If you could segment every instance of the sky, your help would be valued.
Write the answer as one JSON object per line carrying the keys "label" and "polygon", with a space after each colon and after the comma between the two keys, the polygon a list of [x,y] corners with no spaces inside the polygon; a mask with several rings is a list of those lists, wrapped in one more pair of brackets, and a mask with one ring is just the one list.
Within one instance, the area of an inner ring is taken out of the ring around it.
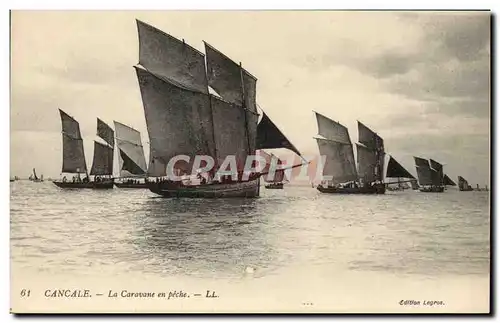
{"label": "sky", "polygon": [[204,40],[236,61],[257,78],[257,103],[305,156],[319,154],[314,137],[318,134],[313,109],[347,126],[353,142],[357,141],[356,120],[360,120],[384,138],[386,151],[415,175],[413,156],[432,158],[444,164],[445,172],[454,180],[461,174],[472,184],[489,184],[490,130],[490,12],[468,12],[248,11],[12,11],[11,16],[11,156],[11,176],[28,177],[33,167],[46,177],[59,178],[62,164],[61,124],[58,109],[62,109],[79,121],[83,137],[88,168],[92,160],[97,117],[111,125],[114,120],[130,125],[141,132],[147,157],[149,148],[145,117],[134,67],[138,62],[138,39],[135,19],[139,19],[185,41],[202,52]]}

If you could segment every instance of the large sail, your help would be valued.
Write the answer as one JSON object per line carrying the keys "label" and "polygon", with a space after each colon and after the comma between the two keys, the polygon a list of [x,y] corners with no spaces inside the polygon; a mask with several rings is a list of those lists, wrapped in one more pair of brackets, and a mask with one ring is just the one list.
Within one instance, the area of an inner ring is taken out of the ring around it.
{"label": "large sail", "polygon": [[150,176],[165,176],[165,171],[162,167],[167,165],[170,159],[178,155],[188,155],[193,162],[195,155],[208,155],[215,158],[215,146],[212,122],[212,112],[208,95],[203,93],[186,89],[175,85],[152,74],[145,70],[136,67],[150,141],[151,152],[150,164],[155,164],[148,172]]}
{"label": "large sail", "polygon": [[290,150],[301,156],[300,152],[298,150],[286,137],[277,127],[265,113],[263,113],[263,117],[257,127],[257,149],[268,149],[285,148]]}
{"label": "large sail", "polygon": [[358,174],[361,179],[362,177],[365,182],[370,183],[376,180],[375,171],[377,164],[377,156],[375,151],[364,146],[356,143],[357,151]]}
{"label": "large sail", "polygon": [[350,137],[347,128],[339,123],[332,120],[316,112],[315,111],[318,127],[318,134],[327,139],[350,145],[351,143]]}
{"label": "large sail", "polygon": [[208,86],[205,67],[205,55],[184,42],[156,28],[138,20],[137,24],[139,39],[139,64],[152,73],[173,83],[191,89],[205,93],[208,93]]}
{"label": "large sail", "polygon": [[117,147],[119,151],[119,162],[120,176],[123,177],[138,176],[145,175],[147,170],[146,162],[141,137],[140,132],[126,125],[116,121],[114,121],[114,125],[116,132]]}
{"label": "large sail", "polygon": [[456,183],[452,180],[451,179],[449,176],[445,174],[443,180],[443,184],[449,186],[456,186]]}
{"label": "large sail", "polygon": [[253,154],[256,149],[257,125],[258,117],[256,105],[256,85],[257,79],[235,62],[209,44],[205,42],[205,46],[208,84],[223,98],[223,100],[241,107],[248,111],[245,113],[246,123],[245,128],[247,132],[248,142],[247,146],[249,146],[248,153]]}
{"label": "large sail", "polygon": [[325,139],[316,138],[319,150],[321,155],[326,157],[325,164],[323,170],[323,175],[332,177],[331,181],[335,184],[348,182],[357,180],[357,175],[353,152],[352,145]]}
{"label": "large sail", "polygon": [[225,100],[238,105],[243,106],[250,111],[257,112],[256,105],[256,83],[257,79],[235,62],[209,44],[205,42],[205,46],[208,84]]}
{"label": "large sail", "polygon": [[441,186],[443,178],[440,176],[440,172],[436,171],[436,170],[431,168],[431,175],[432,185],[437,186]]}
{"label": "large sail", "polygon": [[63,158],[62,173],[85,173],[87,169],[82,139],[78,122],[66,113],[60,109],[59,109],[62,125],[63,153]]}
{"label": "large sail", "polygon": [[414,179],[415,177],[408,171],[398,162],[391,156],[390,156],[387,168],[386,176],[388,177],[395,178],[405,178]]}
{"label": "large sail", "polygon": [[432,159],[429,160],[431,168],[436,171],[437,175],[437,177],[435,181],[437,183],[433,185],[439,185],[437,186],[443,185],[443,179],[444,175],[443,170],[443,165],[436,161]]}
{"label": "large sail", "polygon": [[114,130],[104,122],[98,118],[97,119],[97,135],[105,141],[111,146],[114,147]]}
{"label": "large sail", "polygon": [[[358,141],[366,147],[366,152],[361,156],[367,155],[368,150],[372,152],[370,155],[370,160],[366,162],[363,159],[358,157],[358,163],[364,163],[366,167],[370,166],[373,173],[373,180],[383,181],[385,155],[384,148],[384,143],[382,138],[364,124],[358,121]],[[375,158],[375,164],[372,163],[372,158]]]}
{"label": "large sail", "polygon": [[215,145],[217,150],[217,158],[220,165],[227,156],[234,155],[236,159],[238,170],[243,170],[249,152],[245,124],[245,110],[238,106],[219,99],[214,96],[211,96],[211,104],[213,112]]}
{"label": "large sail", "polygon": [[113,148],[107,145],[94,141],[94,152],[93,161],[90,173],[90,175],[112,175],[113,171]]}

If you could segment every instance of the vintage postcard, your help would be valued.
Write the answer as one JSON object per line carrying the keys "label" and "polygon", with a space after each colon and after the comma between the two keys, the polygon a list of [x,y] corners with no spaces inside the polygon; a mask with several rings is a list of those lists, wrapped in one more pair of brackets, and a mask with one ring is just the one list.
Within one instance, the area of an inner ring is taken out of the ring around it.
{"label": "vintage postcard", "polygon": [[10,11],[11,88],[10,177],[10,219],[11,313],[490,313],[490,136],[491,11],[304,11]]}

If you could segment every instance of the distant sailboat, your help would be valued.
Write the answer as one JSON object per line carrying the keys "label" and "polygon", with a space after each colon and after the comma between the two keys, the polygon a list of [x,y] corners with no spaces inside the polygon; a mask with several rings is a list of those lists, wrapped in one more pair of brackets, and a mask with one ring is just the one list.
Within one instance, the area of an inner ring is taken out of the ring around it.
{"label": "distant sailboat", "polygon": [[[400,164],[394,157],[389,155],[389,161],[387,167],[387,176],[385,177],[397,178],[397,182],[386,182],[387,188],[394,191],[408,189],[409,187],[407,183],[410,182],[412,189],[416,181],[415,177]],[[388,186],[392,184],[397,184],[397,186],[395,187]]]}
{"label": "distant sailboat", "polygon": [[[267,184],[265,186],[266,189],[283,189],[285,177],[284,170],[282,169],[277,169],[274,171],[274,175],[272,179],[268,179],[268,173],[271,165],[278,165],[282,165],[282,161],[278,157],[273,154],[269,154],[261,149],[258,153],[263,156],[266,161],[266,166],[262,172],[267,174],[262,176],[264,180]],[[273,162],[275,159],[275,164]]]}
{"label": "distant sailboat", "polygon": [[[247,156],[254,156],[256,149],[278,146],[272,148],[288,148],[293,146],[271,122],[265,123],[269,118],[264,115],[259,125],[256,103],[256,78],[236,63],[210,45],[205,43],[206,56],[186,43],[147,24],[137,20],[139,39],[139,66],[135,66],[145,113],[146,121],[150,142],[150,159],[148,169],[148,176],[157,178],[148,183],[149,190],[164,197],[214,198],[223,197],[255,197],[259,195],[261,173],[255,172],[245,178],[243,172]],[[235,156],[237,168],[236,179],[229,175],[217,179],[214,171],[196,176],[194,185],[191,176],[194,159],[198,154],[213,157],[216,169],[224,162],[227,156]],[[187,177],[186,181],[180,181],[167,178],[166,167],[171,159],[179,155],[190,156],[190,163],[177,162],[174,166],[174,171]],[[210,95],[209,86],[221,96]]]}
{"label": "distant sailboat", "polygon": [[29,179],[34,182],[43,182],[43,173],[40,178],[37,176],[35,168],[33,168],[33,173],[34,174],[30,175]]}
{"label": "distant sailboat", "polygon": [[422,158],[414,156],[415,164],[416,168],[421,192],[435,192],[439,193],[444,191],[443,176],[443,165],[431,159],[429,160]]}
{"label": "distant sailboat", "polygon": [[[357,153],[357,169],[354,159],[354,153],[348,130],[345,126],[328,118],[325,116],[315,112],[318,128],[318,134],[324,138],[315,138],[321,155],[326,157],[325,164],[323,170],[323,176],[327,176],[331,179],[322,182],[317,188],[321,193],[346,194],[384,194],[388,183],[384,183],[384,170],[385,152],[383,139],[377,134],[358,120],[358,143],[356,143]],[[408,177],[412,176],[393,158],[387,171],[386,177],[397,177],[402,174]]]}
{"label": "distant sailboat", "polygon": [[472,191],[473,189],[468,183],[466,179],[461,176],[458,176],[458,181],[459,191]]}
{"label": "distant sailboat", "polygon": [[116,121],[114,121],[119,162],[119,167],[121,182],[115,182],[115,185],[120,188],[148,188],[147,183],[147,168],[140,132],[126,125]]}
{"label": "distant sailboat", "polygon": [[[103,139],[108,144],[104,144],[94,141],[94,156],[90,175],[94,175],[94,181],[91,181],[88,173],[81,134],[79,124],[76,120],[60,109],[59,109],[62,125],[63,151],[63,156],[62,173],[74,174],[72,181],[68,181],[65,175],[62,180],[52,181],[55,185],[61,188],[87,188],[106,189],[113,188],[112,170],[113,164],[114,136],[113,131],[109,126],[99,119],[97,119],[97,135]],[[82,173],[86,174],[85,178],[81,178]]]}

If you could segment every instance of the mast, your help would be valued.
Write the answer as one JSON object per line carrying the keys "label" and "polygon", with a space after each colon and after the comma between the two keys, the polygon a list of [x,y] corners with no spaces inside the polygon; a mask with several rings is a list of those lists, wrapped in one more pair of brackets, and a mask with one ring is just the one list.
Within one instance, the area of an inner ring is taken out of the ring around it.
{"label": "mast", "polygon": [[[246,105],[245,101],[246,101],[245,91],[243,73],[242,63],[240,61],[239,65],[240,77],[241,82],[242,108],[246,110]],[[246,135],[247,139],[248,149],[247,148],[248,156],[252,154],[251,150],[251,146],[249,133],[248,124],[248,120],[246,112],[245,113],[245,118],[244,116],[245,123]]]}

